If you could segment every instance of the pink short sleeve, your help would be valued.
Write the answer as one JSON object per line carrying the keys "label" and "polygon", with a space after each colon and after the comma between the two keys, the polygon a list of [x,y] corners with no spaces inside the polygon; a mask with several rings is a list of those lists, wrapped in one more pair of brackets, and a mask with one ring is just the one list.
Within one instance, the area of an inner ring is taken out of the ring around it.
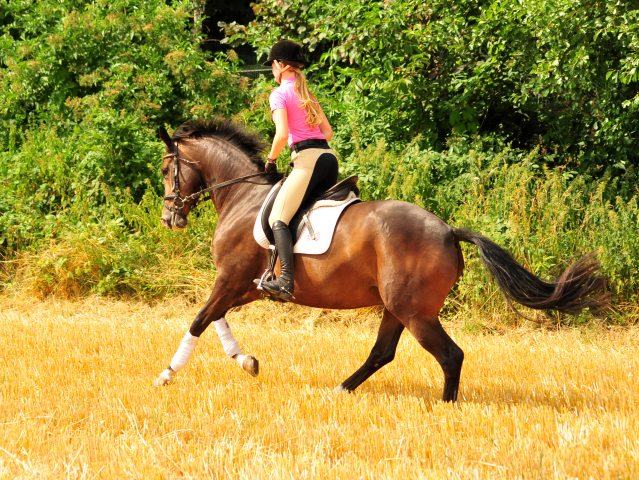
{"label": "pink short sleeve", "polygon": [[285,93],[279,89],[275,89],[271,94],[269,99],[271,111],[272,112],[277,109],[286,109]]}
{"label": "pink short sleeve", "polygon": [[311,139],[326,139],[317,125],[312,127],[307,122],[308,113],[302,107],[303,104],[296,93],[294,85],[295,81],[295,77],[290,77],[281,82],[281,86],[271,92],[269,100],[271,112],[278,109],[282,109],[286,110],[289,131],[288,142],[289,146],[300,141]]}

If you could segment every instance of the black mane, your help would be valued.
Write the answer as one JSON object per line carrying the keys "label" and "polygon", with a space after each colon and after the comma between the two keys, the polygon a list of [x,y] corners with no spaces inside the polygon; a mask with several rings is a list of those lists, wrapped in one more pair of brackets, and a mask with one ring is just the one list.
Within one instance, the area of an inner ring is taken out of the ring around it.
{"label": "black mane", "polygon": [[230,121],[222,117],[216,117],[207,120],[187,121],[175,130],[172,137],[173,140],[188,138],[209,137],[214,137],[227,141],[246,153],[252,163],[258,166],[260,171],[264,171],[265,165],[260,155],[268,146],[258,133],[249,132],[244,126]]}

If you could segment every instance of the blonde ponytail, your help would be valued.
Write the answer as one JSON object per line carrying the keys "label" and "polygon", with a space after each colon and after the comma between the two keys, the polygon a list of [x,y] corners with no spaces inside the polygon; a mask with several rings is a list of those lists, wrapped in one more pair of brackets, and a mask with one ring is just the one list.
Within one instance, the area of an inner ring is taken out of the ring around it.
{"label": "blonde ponytail", "polygon": [[306,123],[312,128],[320,124],[322,120],[319,103],[314,95],[310,91],[308,87],[304,73],[300,69],[291,67],[294,72],[296,80],[295,81],[294,87],[300,100],[302,103],[301,108],[305,110],[307,114],[307,118]]}

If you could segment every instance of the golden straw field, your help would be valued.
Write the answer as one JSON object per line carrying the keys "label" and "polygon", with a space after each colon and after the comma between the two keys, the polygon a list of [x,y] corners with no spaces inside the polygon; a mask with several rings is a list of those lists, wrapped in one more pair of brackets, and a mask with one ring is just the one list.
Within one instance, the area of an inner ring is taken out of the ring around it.
{"label": "golden straw field", "polygon": [[213,326],[204,335],[189,366],[178,374],[176,384],[158,389],[151,384],[168,364],[199,307],[176,300],[155,305],[93,298],[80,301],[0,299],[0,478],[156,479],[191,478],[247,479],[542,478],[614,479],[639,478],[639,329],[594,327],[553,331],[532,326],[498,327],[477,334],[460,322],[447,322],[444,326],[466,353],[458,404],[441,403],[443,376],[437,363],[405,331],[395,361],[378,372],[351,395],[334,395],[331,390],[363,364],[374,341],[380,313],[374,310],[335,312],[258,302],[226,316],[244,351],[260,359],[261,374],[254,380],[225,356]]}

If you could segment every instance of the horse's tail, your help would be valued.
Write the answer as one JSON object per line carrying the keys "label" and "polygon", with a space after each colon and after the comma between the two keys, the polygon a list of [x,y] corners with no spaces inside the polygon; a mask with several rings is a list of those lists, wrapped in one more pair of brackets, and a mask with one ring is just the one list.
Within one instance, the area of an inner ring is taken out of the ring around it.
{"label": "horse's tail", "polygon": [[589,295],[605,286],[605,279],[599,275],[600,266],[592,253],[573,263],[552,282],[547,282],[528,271],[514,260],[505,250],[486,237],[466,229],[453,228],[453,232],[458,240],[471,243],[478,247],[483,262],[510,303],[511,300],[532,309],[551,309],[575,315],[587,307],[594,313],[608,308],[608,293],[593,297]]}

